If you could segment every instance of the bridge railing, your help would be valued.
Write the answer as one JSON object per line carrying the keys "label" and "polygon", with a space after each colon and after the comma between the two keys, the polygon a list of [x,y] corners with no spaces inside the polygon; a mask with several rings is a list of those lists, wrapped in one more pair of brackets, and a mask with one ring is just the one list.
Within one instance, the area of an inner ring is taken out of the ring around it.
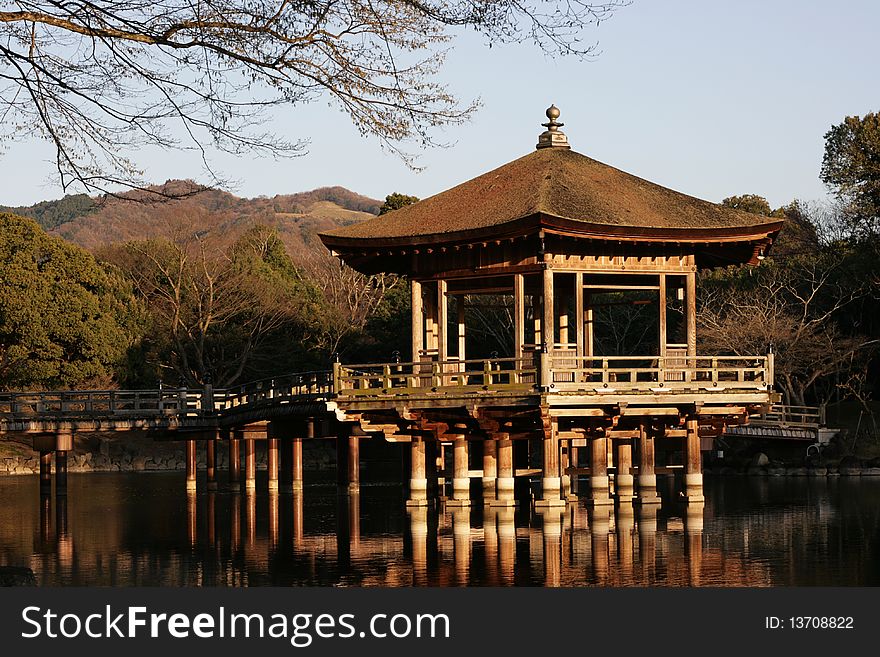
{"label": "bridge railing", "polygon": [[333,377],[331,371],[313,371],[288,375],[246,383],[241,386],[213,391],[213,411],[221,413],[230,411],[242,406],[269,403],[275,403],[288,400],[298,400],[318,396],[329,396],[333,391]]}
{"label": "bridge railing", "polygon": [[772,356],[640,356],[584,357],[568,354],[562,355],[550,354],[550,376],[553,389],[561,391],[594,390],[598,392],[643,391],[661,392],[682,389],[700,389],[708,391],[721,391],[729,389],[766,390],[772,385]]}
{"label": "bridge railing", "polygon": [[201,414],[201,391],[182,389],[162,389],[158,390],[107,390],[24,392],[0,392],[0,416],[10,418],[24,418],[44,416],[69,417],[74,418],[163,416],[167,415],[188,416],[197,416]]}
{"label": "bridge railing", "polygon": [[492,359],[477,359],[430,361],[416,363],[334,364],[333,377],[334,391],[341,396],[354,396],[401,395],[431,392],[453,392],[498,390],[515,391],[532,390],[537,383],[537,369],[532,358],[496,358]]}
{"label": "bridge railing", "polygon": [[782,428],[803,429],[817,429],[825,424],[824,411],[823,407],[787,405],[776,404],[771,406],[768,412],[750,415],[750,424],[757,426],[769,426]]}

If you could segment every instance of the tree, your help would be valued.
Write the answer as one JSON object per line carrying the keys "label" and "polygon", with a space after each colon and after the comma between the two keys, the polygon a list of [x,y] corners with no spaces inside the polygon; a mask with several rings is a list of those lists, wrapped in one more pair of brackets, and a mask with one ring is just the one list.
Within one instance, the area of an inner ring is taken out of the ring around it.
{"label": "tree", "polygon": [[379,209],[379,216],[387,213],[415,203],[420,200],[418,197],[406,195],[395,192],[386,196],[385,201]]}
{"label": "tree", "polygon": [[0,387],[7,389],[87,387],[106,387],[111,384],[115,367],[124,357],[135,336],[126,331],[126,318],[137,311],[129,290],[120,278],[98,264],[89,253],[58,238],[47,235],[33,220],[0,212],[0,259],[5,264],[0,271]]}
{"label": "tree", "polygon": [[108,247],[100,255],[124,271],[149,309],[154,329],[151,338],[155,353],[152,357],[159,365],[171,369],[176,377],[191,385],[203,383],[210,378],[216,386],[229,386],[248,376],[270,376],[292,367],[290,356],[301,345],[308,346],[308,326],[315,314],[316,293],[304,284],[275,230],[257,225],[230,244],[189,229],[185,219],[179,217],[173,231],[166,237]]}
{"label": "tree", "polygon": [[596,46],[580,43],[581,29],[606,19],[627,0],[608,0],[593,5],[579,0],[311,0],[302,3],[285,0],[205,0],[195,3],[179,0],[95,2],[76,0],[64,3],[35,0],[10,0],[0,11],[0,109],[7,136],[38,134],[52,143],[56,152],[55,166],[65,188],[77,181],[88,190],[104,191],[117,184],[142,185],[137,167],[126,153],[143,145],[194,149],[205,157],[208,144],[228,152],[288,155],[303,153],[307,135],[282,140],[260,129],[266,110],[277,105],[298,105],[325,97],[345,111],[361,133],[375,137],[410,162],[404,144],[433,145],[432,129],[464,121],[474,104],[461,105],[437,79],[443,63],[444,47],[456,29],[471,28],[480,31],[490,44],[534,41],[550,54],[589,55]]}
{"label": "tree", "polygon": [[840,200],[847,202],[853,222],[873,233],[880,218],[880,113],[869,113],[863,117],[847,116],[841,124],[833,126],[825,135],[825,150],[819,179],[831,187]]}
{"label": "tree", "polygon": [[767,200],[762,196],[751,194],[727,197],[722,202],[723,206],[765,216],[772,216],[773,213]]}

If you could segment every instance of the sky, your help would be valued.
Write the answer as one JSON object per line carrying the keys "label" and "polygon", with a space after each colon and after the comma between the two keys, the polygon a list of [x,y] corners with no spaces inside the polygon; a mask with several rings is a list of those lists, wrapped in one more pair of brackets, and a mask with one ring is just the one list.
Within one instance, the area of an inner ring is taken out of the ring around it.
{"label": "sky", "polygon": [[[809,0],[720,1],[676,0],[635,0],[605,22],[584,32],[583,39],[598,42],[598,55],[592,59],[550,58],[530,43],[490,48],[474,33],[456,36],[441,79],[464,103],[478,97],[483,104],[467,123],[436,134],[449,147],[418,151],[420,172],[411,171],[398,157],[382,149],[376,140],[362,137],[342,112],[322,101],[276,113],[270,129],[291,139],[310,138],[309,154],[291,160],[239,159],[215,153],[211,164],[236,184],[229,190],[244,197],[271,196],[336,185],[379,199],[394,191],[425,198],[531,152],[545,120],[544,111],[552,102],[560,108],[565,131],[574,150],[659,184],[715,202],[733,194],[760,194],[775,208],[796,199],[821,200],[829,193],[819,179],[825,132],[846,117],[880,110],[880,54],[875,31],[880,22],[880,3],[876,0],[842,0],[832,3]],[[8,143],[0,154],[0,205],[24,205],[64,195],[52,179],[51,150],[34,140]],[[135,157],[156,183],[173,178],[200,178],[200,163],[184,153],[142,151]]]}

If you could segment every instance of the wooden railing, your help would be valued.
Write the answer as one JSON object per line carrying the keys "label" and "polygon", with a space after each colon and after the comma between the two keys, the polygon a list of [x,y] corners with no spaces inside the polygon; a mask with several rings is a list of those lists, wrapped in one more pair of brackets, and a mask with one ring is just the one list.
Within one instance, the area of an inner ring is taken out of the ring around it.
{"label": "wooden railing", "polygon": [[333,380],[331,371],[314,371],[288,375],[244,384],[237,387],[213,391],[213,410],[219,413],[229,412],[243,406],[280,403],[303,400],[320,396],[327,397],[333,393]]}
{"label": "wooden railing", "polygon": [[537,371],[533,359],[497,358],[482,360],[453,360],[412,363],[391,363],[346,365],[335,364],[333,372],[334,391],[340,396],[404,395],[431,392],[455,392],[501,390],[512,391],[533,389],[537,384]]}
{"label": "wooden railing", "polygon": [[[773,357],[699,357],[695,356],[583,358],[566,349],[549,354],[537,352],[525,358],[503,358],[344,365],[336,362],[332,370],[300,373],[253,382],[229,389],[187,389],[21,392],[0,393],[0,419],[73,418],[145,418],[171,415],[183,418],[219,417],[259,406],[326,400],[336,397],[397,397],[411,395],[495,392],[575,392],[603,394],[645,392],[752,390],[768,391],[772,384]],[[801,407],[777,407],[759,421],[787,422],[791,426],[813,426],[817,420],[812,409]]]}
{"label": "wooden railing", "polygon": [[701,389],[709,391],[722,391],[728,389],[767,390],[772,383],[772,355],[751,357],[725,356],[704,357],[679,355],[663,357],[628,356],[612,357],[579,357],[566,354],[559,356],[553,354],[550,358],[550,383],[553,389],[561,391],[576,391],[581,390],[601,392],[637,391],[670,392],[680,389]]}
{"label": "wooden railing", "polygon": [[825,424],[825,418],[824,407],[781,405],[772,405],[767,413],[754,414],[750,416],[750,424],[756,426],[770,426],[782,428],[803,429],[817,429]]}
{"label": "wooden railing", "polygon": [[0,393],[0,417],[24,418],[45,416],[87,418],[112,416],[117,417],[138,417],[164,415],[196,416],[201,413],[201,390],[194,390],[165,388],[158,390],[112,390],[25,392],[12,392]]}

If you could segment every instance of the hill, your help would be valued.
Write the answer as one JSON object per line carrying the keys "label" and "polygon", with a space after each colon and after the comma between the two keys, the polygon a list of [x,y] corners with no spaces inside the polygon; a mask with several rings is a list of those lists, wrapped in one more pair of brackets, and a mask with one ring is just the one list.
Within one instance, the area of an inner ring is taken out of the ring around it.
{"label": "hill", "polygon": [[242,198],[225,191],[197,187],[193,182],[172,180],[155,187],[156,191],[185,196],[176,200],[157,201],[143,192],[127,192],[119,197],[95,198],[84,195],[71,196],[26,207],[8,208],[11,212],[33,218],[50,232],[88,249],[93,250],[110,243],[166,236],[185,220],[187,229],[204,235],[217,234],[232,238],[255,224],[271,225],[278,230],[292,254],[305,247],[317,246],[316,233],[357,222],[378,214],[381,202],[338,186],[273,197]]}

